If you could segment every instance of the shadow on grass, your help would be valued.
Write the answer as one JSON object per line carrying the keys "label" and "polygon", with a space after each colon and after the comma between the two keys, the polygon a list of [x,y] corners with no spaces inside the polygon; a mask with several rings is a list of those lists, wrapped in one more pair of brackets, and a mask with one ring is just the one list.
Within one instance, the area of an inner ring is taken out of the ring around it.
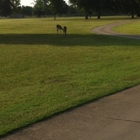
{"label": "shadow on grass", "polygon": [[59,46],[63,47],[68,46],[105,46],[113,46],[111,45],[120,46],[139,46],[139,40],[130,39],[119,37],[103,35],[87,34],[88,35],[82,34],[84,35],[78,34],[69,34],[65,36],[62,34],[0,34],[0,44],[15,45],[44,45]]}

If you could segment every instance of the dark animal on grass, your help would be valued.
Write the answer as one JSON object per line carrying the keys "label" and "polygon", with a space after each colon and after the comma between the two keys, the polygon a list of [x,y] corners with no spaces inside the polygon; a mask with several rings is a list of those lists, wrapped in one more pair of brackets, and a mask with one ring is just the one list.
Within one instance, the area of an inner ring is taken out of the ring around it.
{"label": "dark animal on grass", "polygon": [[60,29],[60,32],[62,30],[63,32],[63,29],[61,25],[56,25],[57,33]]}
{"label": "dark animal on grass", "polygon": [[66,36],[67,33],[67,28],[68,27],[64,26],[63,31]]}

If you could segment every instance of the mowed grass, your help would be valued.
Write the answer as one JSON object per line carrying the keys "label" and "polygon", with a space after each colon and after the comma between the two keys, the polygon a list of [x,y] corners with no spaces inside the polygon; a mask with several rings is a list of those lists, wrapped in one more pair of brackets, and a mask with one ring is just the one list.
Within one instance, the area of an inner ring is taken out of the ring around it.
{"label": "mowed grass", "polygon": [[[86,21],[82,18],[60,18],[54,21],[53,19],[44,18],[42,19],[4,19],[0,20],[0,96],[0,135],[4,135],[11,131],[51,116],[57,113],[104,96],[114,93],[127,88],[140,84],[140,40],[128,39],[116,37],[97,35],[91,32],[91,28],[116,22],[125,19],[113,19],[111,20],[107,19],[99,20],[93,19]],[[68,28],[68,35],[65,37],[62,33],[56,34],[56,24],[66,25]]]}
{"label": "mowed grass", "polygon": [[115,26],[114,31],[121,33],[129,34],[134,35],[140,35],[140,28],[139,23],[140,25],[140,20],[134,20],[134,22],[130,23],[126,24],[128,25],[125,24],[121,26],[116,27]]}

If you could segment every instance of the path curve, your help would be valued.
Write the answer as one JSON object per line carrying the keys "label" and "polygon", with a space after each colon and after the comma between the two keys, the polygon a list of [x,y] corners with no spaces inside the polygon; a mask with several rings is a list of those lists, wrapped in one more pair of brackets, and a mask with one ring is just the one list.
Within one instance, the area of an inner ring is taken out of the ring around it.
{"label": "path curve", "polygon": [[115,26],[120,26],[121,25],[131,23],[136,21],[128,20],[130,21],[124,21],[118,22],[111,24],[103,26],[96,27],[92,29],[92,33],[93,32],[96,34],[109,35],[123,37],[127,38],[140,39],[140,35],[132,35],[120,33],[118,33],[112,30],[112,28],[117,27]]}

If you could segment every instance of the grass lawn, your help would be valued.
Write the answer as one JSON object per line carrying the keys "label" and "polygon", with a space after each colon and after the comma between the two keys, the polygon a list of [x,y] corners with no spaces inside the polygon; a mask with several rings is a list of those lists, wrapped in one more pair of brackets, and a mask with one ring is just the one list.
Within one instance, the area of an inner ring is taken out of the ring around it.
{"label": "grass lawn", "polygon": [[[111,19],[105,18],[100,20],[92,19],[85,21],[84,18],[60,18],[56,20],[49,18],[42,18],[40,19],[1,19],[0,22],[0,94],[0,136],[4,135],[11,131],[42,119],[44,119],[57,113],[103,96],[108,95],[127,88],[140,84],[140,40],[128,39],[116,37],[97,35],[91,32],[91,28],[116,22],[125,19]],[[56,24],[65,25],[68,27],[68,35],[65,37],[62,33],[56,34]],[[137,31],[137,28],[140,28],[140,24],[133,30]]]}
{"label": "grass lawn", "polygon": [[129,34],[136,35],[140,35],[140,20],[134,20],[134,22],[130,23],[126,24],[128,25],[125,24],[121,26],[116,27],[115,26],[114,31],[121,33]]}

